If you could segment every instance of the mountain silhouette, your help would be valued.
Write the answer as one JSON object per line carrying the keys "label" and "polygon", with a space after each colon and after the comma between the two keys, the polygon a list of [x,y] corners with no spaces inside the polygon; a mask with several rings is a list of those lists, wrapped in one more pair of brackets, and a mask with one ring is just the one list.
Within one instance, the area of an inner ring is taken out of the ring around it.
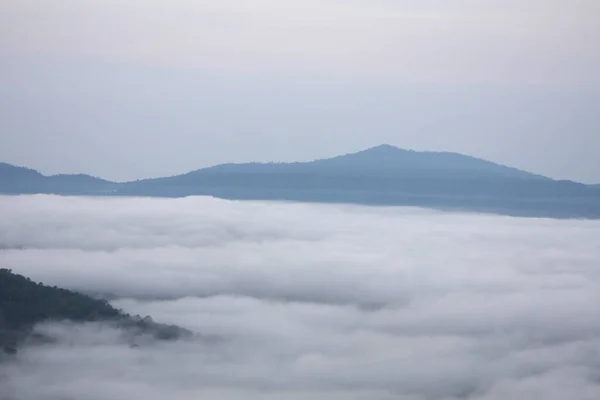
{"label": "mountain silhouette", "polygon": [[114,188],[115,183],[88,175],[82,174],[64,174],[49,176],[45,176],[35,170],[0,162],[0,193],[9,194],[32,194],[41,193],[64,194],[92,194],[96,192],[102,193],[107,190],[109,191]]}
{"label": "mountain silhouette", "polygon": [[472,178],[476,177],[489,178],[494,177],[536,179],[551,179],[545,177],[476,158],[455,153],[443,152],[420,152],[402,149],[386,144],[355,153],[324,159],[307,162],[283,163],[260,163],[224,164],[209,168],[193,171],[199,173],[273,172],[313,172],[338,174],[377,175],[387,175],[392,174],[397,177],[438,176],[451,176],[463,178]]}
{"label": "mountain silhouette", "polygon": [[222,164],[169,177],[147,179],[124,183],[116,183],[85,175],[67,175],[45,176],[34,170],[0,163],[0,193],[11,194],[48,193],[71,195],[110,195],[176,197],[195,195],[205,195],[238,200],[276,200],[333,203],[350,203],[370,205],[398,205],[496,213],[510,215],[563,218],[600,218],[600,187],[569,181],[561,181],[462,154],[445,152],[420,152],[402,149],[388,145],[381,145],[360,152],[307,162]]}

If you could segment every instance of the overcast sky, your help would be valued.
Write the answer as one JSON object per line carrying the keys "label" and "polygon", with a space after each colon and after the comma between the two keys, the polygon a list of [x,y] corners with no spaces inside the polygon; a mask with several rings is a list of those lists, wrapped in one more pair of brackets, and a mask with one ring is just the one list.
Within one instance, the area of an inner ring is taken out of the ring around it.
{"label": "overcast sky", "polygon": [[457,151],[559,178],[600,183],[600,3],[596,0],[418,0],[218,0],[0,0],[0,160],[36,168],[45,173],[84,172],[116,180],[175,174],[223,162],[308,160],[346,153],[383,143],[414,149]]}

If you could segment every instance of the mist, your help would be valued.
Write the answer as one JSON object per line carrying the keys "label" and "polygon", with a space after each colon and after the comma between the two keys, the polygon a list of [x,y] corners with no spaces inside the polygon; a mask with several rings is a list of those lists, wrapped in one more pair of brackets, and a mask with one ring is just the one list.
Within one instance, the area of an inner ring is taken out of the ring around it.
{"label": "mist", "polygon": [[197,335],[174,342],[147,341],[137,348],[129,345],[116,327],[99,323],[80,324],[53,322],[35,328],[57,340],[50,345],[24,347],[11,362],[0,365],[0,400],[109,399],[320,399],[498,400],[503,399],[594,400],[600,398],[600,221],[539,219],[442,212],[414,208],[229,201],[205,197],[175,199],[66,197],[40,195],[0,197],[0,265],[37,281],[108,298],[115,307],[194,331]]}

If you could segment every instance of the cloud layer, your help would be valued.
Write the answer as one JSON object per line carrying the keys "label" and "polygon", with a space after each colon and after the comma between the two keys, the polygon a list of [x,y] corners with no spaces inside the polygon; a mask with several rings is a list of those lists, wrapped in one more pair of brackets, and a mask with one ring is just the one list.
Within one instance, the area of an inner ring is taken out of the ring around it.
{"label": "cloud layer", "polygon": [[119,341],[119,334],[108,326],[57,324],[40,327],[60,339],[56,345],[22,351],[17,361],[0,369],[9,400],[52,399],[337,399],[566,399],[600,399],[600,243],[600,222],[594,221],[526,219],[470,214],[440,213],[418,209],[272,203],[233,202],[208,198],[162,199],[23,196],[0,198],[0,265],[45,283],[114,297],[113,304],[132,314],[148,314],[160,322],[177,324],[218,340],[192,339],[170,344],[156,343],[133,349]]}

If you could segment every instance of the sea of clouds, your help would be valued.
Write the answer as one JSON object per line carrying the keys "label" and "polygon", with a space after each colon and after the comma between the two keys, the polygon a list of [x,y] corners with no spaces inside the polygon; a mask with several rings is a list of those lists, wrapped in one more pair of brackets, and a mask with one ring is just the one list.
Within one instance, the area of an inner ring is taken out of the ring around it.
{"label": "sea of clouds", "polygon": [[181,325],[199,335],[174,342],[155,342],[131,348],[111,325],[48,323],[37,328],[58,338],[55,344],[22,349],[15,360],[0,366],[0,399],[21,400],[307,399],[506,400],[600,400],[600,221],[535,219],[441,212],[420,209],[229,201],[203,197],[176,199],[63,197],[39,195],[0,197],[0,265],[38,281],[110,298],[113,305],[131,314],[150,315],[158,322]]}

